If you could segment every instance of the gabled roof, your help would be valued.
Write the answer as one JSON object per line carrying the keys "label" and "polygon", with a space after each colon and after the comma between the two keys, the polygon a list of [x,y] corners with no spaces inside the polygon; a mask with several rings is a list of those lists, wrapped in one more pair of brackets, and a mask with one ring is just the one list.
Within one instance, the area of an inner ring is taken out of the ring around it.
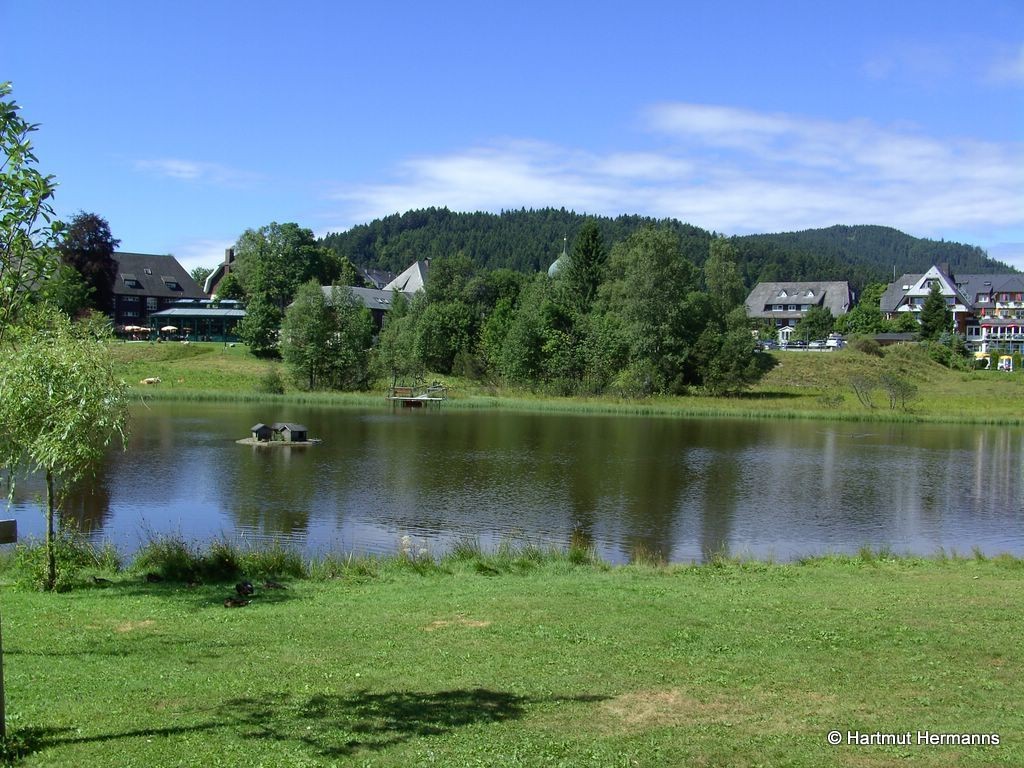
{"label": "gabled roof", "polygon": [[920,274],[904,274],[897,281],[890,283],[880,300],[880,308],[883,313],[888,312],[895,312],[902,300],[906,295],[907,291],[924,276]]}
{"label": "gabled roof", "polygon": [[378,289],[382,289],[397,276],[393,273],[382,269],[357,267],[358,272],[364,281],[374,288]]}
{"label": "gabled roof", "polygon": [[429,261],[418,260],[386,285],[383,290],[388,291],[397,290],[406,293],[415,293],[424,289],[427,280],[429,268]]}
{"label": "gabled roof", "polygon": [[954,295],[958,302],[970,310],[976,307],[978,295],[990,295],[1002,293],[1024,293],[1024,274],[958,274],[951,278],[936,267],[932,267],[929,271],[923,274],[904,274],[897,281],[890,283],[880,300],[881,312],[895,312],[906,297],[927,295],[927,290],[923,288],[925,279],[938,277],[942,282],[944,295]]}
{"label": "gabled roof", "polygon": [[750,316],[764,316],[765,308],[775,304],[817,305],[829,309],[834,318],[849,312],[850,303],[850,292],[848,283],[844,281],[818,281],[816,282],[766,282],[758,283],[748,296],[745,305]]}
{"label": "gabled roof", "polygon": [[[394,291],[390,290],[383,290],[355,287],[338,286],[338,290],[347,290],[353,298],[360,301],[367,309],[387,311],[391,309]],[[321,290],[329,303],[332,299],[335,286],[321,286]]]}
{"label": "gabled roof", "polygon": [[295,423],[288,423],[276,422],[270,426],[275,431],[281,431],[285,429],[294,432],[301,431],[308,432],[307,426]]}
{"label": "gabled roof", "polygon": [[1024,293],[1024,275],[1018,274],[991,274],[983,275],[973,274],[969,275],[956,275],[956,283],[973,302],[977,295],[989,295],[1003,293]]}
{"label": "gabled roof", "polygon": [[113,290],[114,295],[127,295],[182,298],[204,298],[205,294],[175,258],[170,255],[162,255],[115,252],[113,257],[117,265]]}

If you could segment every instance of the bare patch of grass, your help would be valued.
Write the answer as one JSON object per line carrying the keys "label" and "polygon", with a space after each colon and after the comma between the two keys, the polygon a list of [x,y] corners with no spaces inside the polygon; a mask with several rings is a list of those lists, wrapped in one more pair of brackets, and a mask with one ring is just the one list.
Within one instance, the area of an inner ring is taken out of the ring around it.
{"label": "bare patch of grass", "polygon": [[479,620],[467,618],[461,614],[452,619],[442,619],[436,620],[425,626],[423,630],[427,632],[431,632],[452,627],[467,628],[474,629],[485,628],[491,626],[492,622],[488,620]]}
{"label": "bare patch of grass", "polygon": [[642,731],[654,728],[698,725],[719,724],[745,718],[750,714],[741,701],[725,699],[721,697],[710,697],[702,700],[683,693],[677,689],[667,690],[646,690],[630,692],[601,703],[600,707],[606,718],[606,725],[631,731]]}

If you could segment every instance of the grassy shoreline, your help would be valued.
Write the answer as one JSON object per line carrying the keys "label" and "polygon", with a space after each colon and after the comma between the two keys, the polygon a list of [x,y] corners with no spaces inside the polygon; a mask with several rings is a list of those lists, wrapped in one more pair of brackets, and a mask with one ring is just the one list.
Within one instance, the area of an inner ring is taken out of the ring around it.
{"label": "grassy shoreline", "polygon": [[[797,352],[775,353],[776,366],[762,382],[743,395],[732,397],[687,396],[628,399],[613,397],[560,397],[513,389],[499,389],[479,382],[447,376],[441,378],[450,386],[452,395],[444,408],[518,410],[565,413],[616,414],[689,418],[796,419],[871,422],[940,423],[1024,426],[1024,373],[1004,374],[994,371],[965,372],[948,370],[929,360],[922,350],[893,348],[881,359],[850,350],[822,353]],[[331,406],[388,408],[383,385],[370,392],[304,392],[290,387],[281,395],[257,392],[259,380],[272,370],[286,378],[281,362],[256,360],[242,347],[231,348],[215,344],[114,345],[110,346],[120,373],[130,383],[158,375],[163,383],[154,387],[133,383],[133,394],[140,399],[197,401],[274,402]],[[917,386],[920,396],[906,409],[890,409],[883,393],[875,392],[876,408],[867,408],[858,401],[848,383],[855,376],[876,376],[893,371]]]}
{"label": "grassy shoreline", "polygon": [[[3,587],[8,721],[25,766],[329,765],[634,766],[689,765],[890,765],[903,759],[922,765],[1020,765],[1024,757],[1019,611],[1024,605],[1024,562],[1013,558],[895,558],[879,555],[815,558],[791,565],[718,560],[706,565],[661,567],[575,562],[567,555],[483,555],[469,550],[428,567],[405,555],[382,559],[375,573],[354,569],[331,578],[288,581],[288,590],[262,590],[242,609],[221,606],[232,584],[147,583],[135,573],[63,594],[44,594]],[[999,746],[830,746],[830,730],[874,732],[996,733]]]}

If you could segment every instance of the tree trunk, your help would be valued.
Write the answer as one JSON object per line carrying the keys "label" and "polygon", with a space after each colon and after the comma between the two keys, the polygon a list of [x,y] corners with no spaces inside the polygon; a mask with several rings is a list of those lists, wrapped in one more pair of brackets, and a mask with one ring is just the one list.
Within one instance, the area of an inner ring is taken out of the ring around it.
{"label": "tree trunk", "polygon": [[53,476],[51,470],[47,468],[46,475],[47,497],[47,524],[45,545],[47,564],[47,573],[45,587],[47,591],[51,591],[55,588],[56,580],[55,537],[55,506]]}

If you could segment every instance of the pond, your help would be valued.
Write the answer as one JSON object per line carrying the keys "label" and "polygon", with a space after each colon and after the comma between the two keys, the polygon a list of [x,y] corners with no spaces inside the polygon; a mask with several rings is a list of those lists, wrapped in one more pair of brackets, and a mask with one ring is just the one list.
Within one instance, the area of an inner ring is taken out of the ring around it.
{"label": "pond", "polygon": [[[701,561],[716,553],[785,560],[811,555],[885,547],[899,553],[935,554],[940,551],[1024,554],[1024,429],[1000,427],[669,418],[461,410],[360,410],[299,405],[159,402],[133,405],[131,434],[126,451],[113,451],[93,482],[69,495],[64,517],[96,540],[109,540],[128,555],[149,538],[169,532],[197,542],[223,536],[237,542],[279,541],[313,555],[329,552],[394,553],[404,535],[438,556],[458,540],[473,540],[490,550],[503,542],[566,546],[571,538],[590,544],[610,562],[625,562],[642,552],[672,561]],[[299,421],[324,443],[308,448],[260,448],[235,444],[254,423]],[[32,479],[19,484],[13,507],[21,536],[42,534],[43,522],[37,499],[42,485]]]}

